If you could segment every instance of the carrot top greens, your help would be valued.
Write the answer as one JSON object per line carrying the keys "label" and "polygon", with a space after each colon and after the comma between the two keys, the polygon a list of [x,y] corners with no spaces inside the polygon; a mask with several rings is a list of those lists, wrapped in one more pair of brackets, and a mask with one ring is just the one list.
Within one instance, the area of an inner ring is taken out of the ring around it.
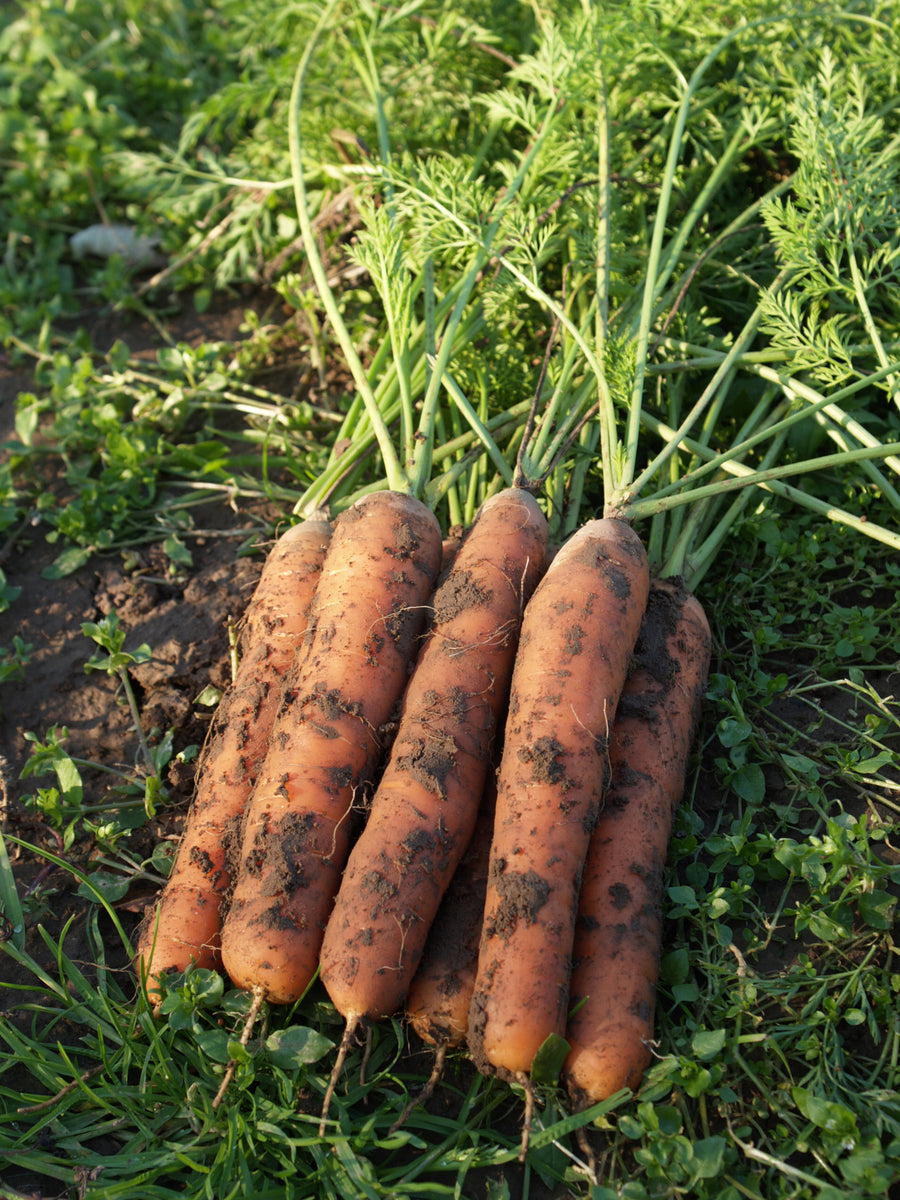
{"label": "carrot top greens", "polygon": [[[363,224],[353,257],[365,266],[384,306],[388,338],[371,364],[381,401],[351,346],[349,361],[368,419],[361,425],[353,418],[337,444],[365,447],[371,427],[384,455],[385,416],[400,415],[400,444],[417,482],[459,516],[499,478],[509,483],[511,454],[529,419],[518,405],[498,414],[481,376],[481,412],[459,378],[511,308],[539,307],[564,331],[547,378],[532,456],[559,465],[547,497],[558,529],[570,532],[585,513],[587,479],[601,475],[604,510],[637,522],[653,517],[648,540],[655,568],[698,582],[733,524],[764,491],[778,494],[898,548],[897,533],[862,513],[819,498],[810,480],[817,471],[861,475],[894,505],[899,497],[891,481],[900,447],[889,421],[874,428],[852,416],[860,394],[885,392],[895,403],[898,363],[872,314],[895,267],[896,213],[878,190],[883,165],[893,162],[894,141],[883,115],[867,112],[859,73],[839,69],[825,36],[859,21],[851,11],[808,16],[769,14],[735,25],[706,51],[689,74],[643,47],[653,78],[662,66],[677,97],[669,123],[658,131],[661,176],[650,184],[643,173],[649,145],[636,145],[620,82],[609,90],[610,15],[588,5],[570,15],[548,19],[541,51],[520,60],[485,104],[485,137],[500,129],[520,134],[522,149],[491,170],[437,155],[404,159],[391,148],[384,98],[371,52],[361,69],[377,104],[380,155],[361,172],[378,204],[360,201]],[[770,94],[711,118],[713,95],[746,90],[773,44],[793,28],[802,28],[811,78],[797,86],[794,65],[778,55]],[[777,153],[791,162],[738,208],[722,202],[755,163]],[[343,347],[351,340],[318,263],[312,269]],[[461,428],[452,466],[434,454],[435,434]],[[301,225],[311,234],[300,154],[294,154]],[[826,228],[838,233],[841,250],[823,263],[817,244]],[[891,39],[892,26],[875,18],[863,23],[871,37]],[[445,260],[453,262],[448,294],[435,293]],[[779,105],[790,113],[789,133],[775,119]],[[490,426],[493,416],[507,439],[505,451]],[[634,219],[649,214],[639,241]],[[320,496],[321,478],[300,505]],[[709,295],[718,286],[724,294],[716,308]],[[450,409],[438,407],[442,386]]]}

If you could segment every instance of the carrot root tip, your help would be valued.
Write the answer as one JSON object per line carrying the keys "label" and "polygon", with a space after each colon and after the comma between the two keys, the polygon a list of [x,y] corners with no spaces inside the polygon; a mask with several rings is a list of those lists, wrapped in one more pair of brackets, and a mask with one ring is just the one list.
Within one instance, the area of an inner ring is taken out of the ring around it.
{"label": "carrot root tip", "polygon": [[533,1120],[536,1100],[534,1086],[530,1078],[523,1072],[515,1072],[515,1079],[524,1089],[525,1099],[521,1140],[518,1161],[524,1164],[529,1149],[531,1125]]}
{"label": "carrot root tip", "polygon": [[322,1105],[318,1130],[318,1136],[323,1139],[326,1133],[328,1114],[333,1096],[350,1047],[361,1019],[357,1016],[351,1016],[347,1020],[344,1032],[329,1079]]}
{"label": "carrot root tip", "polygon": [[[253,988],[251,1004],[246,1017],[239,1042],[242,1047],[246,1047],[248,1043],[265,999],[265,994],[261,984]],[[217,1109],[220,1105],[234,1076],[237,1066],[236,1060],[230,1059],[227,1065],[225,1074],[218,1090],[212,1102],[212,1109]]]}
{"label": "carrot root tip", "polygon": [[433,1067],[428,1079],[422,1089],[410,1098],[399,1116],[387,1132],[389,1137],[402,1127],[413,1110],[427,1103],[441,1079],[449,1043],[444,1042],[439,1044],[435,1052]]}
{"label": "carrot root tip", "polygon": [[584,1156],[589,1182],[594,1186],[598,1186],[597,1165],[597,1161],[595,1152],[588,1139],[586,1131],[584,1127],[577,1130],[576,1139],[579,1148]]}

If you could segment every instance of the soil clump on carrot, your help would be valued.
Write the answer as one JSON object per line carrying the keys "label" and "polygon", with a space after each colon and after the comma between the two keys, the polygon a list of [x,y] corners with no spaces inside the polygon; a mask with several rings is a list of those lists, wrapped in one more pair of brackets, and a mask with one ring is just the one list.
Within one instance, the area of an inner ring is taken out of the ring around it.
{"label": "soil clump on carrot", "polygon": [[505,941],[509,940],[520,921],[529,926],[536,923],[538,914],[547,902],[551,889],[547,879],[533,870],[529,870],[523,874],[507,869],[506,860],[497,860],[491,867],[489,876],[499,895],[499,903],[485,930],[492,936],[498,936]]}

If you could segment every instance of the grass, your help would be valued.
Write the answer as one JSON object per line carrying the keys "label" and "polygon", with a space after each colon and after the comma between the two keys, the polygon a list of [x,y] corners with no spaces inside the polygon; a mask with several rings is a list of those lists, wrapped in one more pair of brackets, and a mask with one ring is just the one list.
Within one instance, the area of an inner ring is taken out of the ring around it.
{"label": "grass", "polygon": [[[541,1090],[526,1163],[518,1163],[523,1094],[451,1055],[435,1100],[390,1128],[430,1073],[430,1056],[395,1018],[349,1055],[325,1140],[316,1131],[341,1022],[317,985],[297,1005],[248,1018],[251,999],[208,971],[178,980],[155,1021],[127,965],[132,950],[115,902],[140,884],[162,882],[168,856],[136,852],[130,834],[165,806],[166,737],[104,797],[85,791],[88,763],[69,756],[63,729],[32,732],[34,791],[24,802],[55,830],[54,849],[24,843],[24,852],[70,873],[85,904],[87,955],[46,930],[52,897],[26,885],[6,854],[21,843],[7,826],[0,875],[6,965],[0,1026],[0,1196],[41,1190],[85,1197],[585,1196],[597,1200],[882,1197],[900,1182],[900,974],[893,928],[900,882],[897,663],[898,366],[895,31],[890,8],[762,9],[747,26],[718,11],[586,5],[267,6],[219,0],[213,21],[194,5],[60,7],[28,0],[0,34],[2,109],[10,155],[0,193],[10,215],[0,282],[0,335],[10,359],[33,372],[0,473],[0,532],[9,553],[38,523],[57,552],[47,586],[104,553],[124,562],[141,544],[161,544],[172,570],[189,576],[198,515],[211,498],[264,498],[300,512],[327,498],[336,510],[391,475],[393,449],[419,454],[421,431],[438,433],[415,469],[444,525],[465,523],[514,462],[541,361],[547,364],[535,453],[551,461],[559,428],[599,406],[549,478],[545,498],[557,538],[605,503],[632,505],[657,565],[693,579],[714,625],[715,655],[703,722],[669,856],[656,1057],[639,1092],[574,1115],[551,1082]],[[134,277],[121,262],[72,263],[67,235],[105,215],[160,235],[169,263],[161,278]],[[185,301],[203,311],[242,285],[267,296],[268,308],[248,314],[240,342],[180,344],[166,330]],[[160,329],[156,357],[92,345],[86,317],[133,313]],[[114,619],[84,628],[94,659],[129,695],[131,654]],[[25,671],[32,648],[10,635],[0,653],[0,686]],[[267,367],[288,360],[307,364],[292,396],[265,387]],[[725,479],[765,470],[760,486],[726,493]],[[17,588],[0,573],[0,612],[16,613]],[[148,63],[140,88],[125,88],[137,55]]]}

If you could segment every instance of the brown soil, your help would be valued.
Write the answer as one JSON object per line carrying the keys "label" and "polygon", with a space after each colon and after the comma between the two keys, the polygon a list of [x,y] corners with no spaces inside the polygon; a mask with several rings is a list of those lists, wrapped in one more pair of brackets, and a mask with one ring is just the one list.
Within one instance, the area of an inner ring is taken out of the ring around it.
{"label": "brown soil", "polygon": [[[161,547],[147,547],[125,561],[121,555],[96,558],[68,577],[49,581],[42,574],[60,551],[48,543],[37,520],[0,549],[8,586],[21,588],[20,596],[0,618],[0,645],[10,647],[16,635],[32,647],[23,680],[5,682],[0,693],[0,814],[6,834],[31,844],[33,851],[9,843],[13,866],[26,907],[26,950],[40,960],[45,950],[37,927],[42,924],[55,938],[71,919],[65,950],[78,961],[91,960],[84,921],[89,907],[77,893],[77,881],[65,870],[47,866],[39,851],[61,852],[60,838],[22,798],[55,783],[54,775],[20,778],[36,740],[44,743],[51,728],[68,730],[64,748],[83,764],[84,803],[104,803],[116,781],[110,770],[132,771],[141,758],[139,742],[119,683],[104,672],[84,669],[97,647],[82,631],[82,622],[96,622],[115,609],[131,652],[144,643],[152,648],[152,659],[131,670],[143,728],[154,742],[172,729],[176,756],[164,780],[168,794],[156,817],[128,837],[129,851],[147,860],[160,840],[176,842],[193,786],[192,748],[202,745],[212,710],[196,701],[207,684],[222,689],[230,679],[229,623],[240,618],[258,577],[272,526],[282,515],[269,505],[220,502],[204,507],[201,530],[188,544],[194,563],[185,574],[175,573]],[[242,300],[201,318],[187,312],[173,328],[174,336],[185,340],[238,338],[246,303]],[[137,354],[149,354],[159,342],[150,328],[132,319],[103,317],[90,329],[96,345],[103,347],[122,337]],[[35,386],[28,370],[0,360],[0,444],[13,437],[16,395]],[[131,933],[158,886],[150,878],[144,886],[133,886],[120,906],[122,924]],[[1,956],[0,979],[13,982],[20,973],[10,958]],[[78,840],[63,856],[91,871]],[[260,548],[256,555],[238,556],[248,540]],[[115,959],[124,968],[122,948],[109,948]]]}

